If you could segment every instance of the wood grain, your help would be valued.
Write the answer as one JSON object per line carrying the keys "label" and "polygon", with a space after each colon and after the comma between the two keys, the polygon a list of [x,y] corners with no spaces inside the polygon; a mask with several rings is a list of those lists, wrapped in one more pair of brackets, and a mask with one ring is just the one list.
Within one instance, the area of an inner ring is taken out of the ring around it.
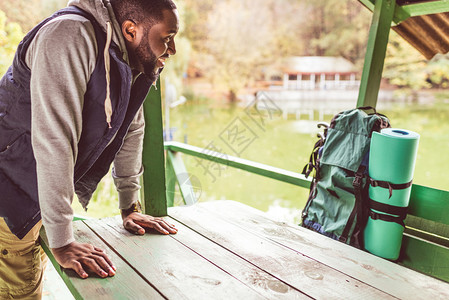
{"label": "wood grain", "polygon": [[[132,265],[136,271],[148,280],[168,299],[236,299],[237,295],[241,299],[264,299],[264,296],[230,275],[176,240],[171,236],[166,236],[152,232],[143,236],[132,235],[124,229],[119,218],[108,218],[99,220],[87,220],[86,223],[120,254],[122,258]],[[179,232],[180,237],[183,232]]]}
{"label": "wood grain", "polygon": [[178,229],[180,234],[174,235],[172,237],[197,253],[227,273],[231,276],[236,278],[247,285],[249,288],[253,289],[268,298],[274,299],[311,299],[309,297],[275,277],[242,258],[230,252],[226,249],[195,232],[173,219],[169,219],[171,223],[175,224]]}
{"label": "wood grain", "polygon": [[[449,284],[401,266],[368,253],[331,239],[301,227],[273,221],[269,219],[260,211],[240,203],[232,201],[215,201],[194,206],[199,211],[201,215],[208,214],[216,218],[222,218],[254,234],[294,250],[299,254],[309,257],[320,263],[333,268],[351,277],[356,278],[370,286],[374,287],[396,297],[404,299],[449,299]],[[186,215],[190,213],[179,208],[175,208],[169,212],[173,216]]]}
{"label": "wood grain", "polygon": [[[220,202],[214,201],[209,204],[203,203],[188,207],[169,208],[169,215],[180,222],[230,251],[291,286],[314,298],[334,298],[345,299],[358,298],[356,299],[391,298],[393,297],[358,280],[297,252],[268,239],[263,235],[256,234],[246,229],[259,226],[258,221],[254,221],[253,225],[245,222],[239,226],[233,222],[241,219],[239,214],[244,214],[250,223],[259,216],[254,216],[254,212]],[[271,229],[282,229],[282,227],[275,226]],[[216,202],[223,204],[215,206]]]}
{"label": "wood grain", "polygon": [[[73,223],[75,239],[79,242],[84,243],[89,243],[104,250],[117,268],[116,275],[112,277],[102,278],[90,273],[88,279],[81,279],[73,270],[67,269],[61,270],[61,266],[55,266],[58,272],[62,271],[65,279],[70,281],[70,288],[75,290],[75,298],[80,299],[93,299],[97,300],[122,299],[165,299],[141,277],[99,238],[81,221],[77,221]],[[41,232],[41,238],[46,239],[45,232]]]}

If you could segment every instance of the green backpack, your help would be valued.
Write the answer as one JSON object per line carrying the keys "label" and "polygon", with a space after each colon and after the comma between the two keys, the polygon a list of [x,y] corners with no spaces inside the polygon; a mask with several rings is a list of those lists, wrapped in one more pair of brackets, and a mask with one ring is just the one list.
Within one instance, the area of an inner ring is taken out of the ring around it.
{"label": "green backpack", "polygon": [[320,123],[318,127],[324,127],[324,134],[318,134],[319,140],[315,145],[308,164],[304,167],[303,174],[307,177],[315,170],[310,190],[309,197],[302,214],[302,226],[310,229],[332,238],[359,248],[363,249],[363,231],[368,217],[369,209],[366,202],[368,189],[367,183],[369,151],[371,136],[373,131],[379,132],[384,128],[390,127],[390,123],[387,117],[377,113],[373,107],[365,107],[341,112],[333,117],[330,124]]}

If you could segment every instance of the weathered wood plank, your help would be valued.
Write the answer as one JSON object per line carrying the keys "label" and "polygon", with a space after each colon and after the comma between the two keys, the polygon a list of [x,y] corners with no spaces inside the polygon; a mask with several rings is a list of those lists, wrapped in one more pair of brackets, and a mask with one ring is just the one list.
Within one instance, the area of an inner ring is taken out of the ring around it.
{"label": "weathered wood plank", "polygon": [[[234,207],[226,205],[222,205],[215,207],[214,202],[209,205],[199,204],[189,207],[179,207],[169,208],[169,216],[175,219],[237,255],[243,258],[289,285],[293,286],[309,296],[315,298],[326,298],[333,297],[341,299],[384,299],[393,297],[358,280],[339,272],[332,267],[327,266],[265,238],[255,234],[235,224]],[[252,222],[253,213],[249,211],[244,211],[248,220]],[[283,229],[278,226],[271,227],[275,229]],[[245,222],[243,227],[248,226]]]}
{"label": "weathered wood plank", "polygon": [[[449,299],[449,284],[419,273],[378,257],[323,236],[301,227],[277,222],[268,219],[262,212],[248,206],[232,201],[215,201],[195,206],[197,210],[206,210],[213,218],[222,218],[239,226],[243,229],[294,250],[321,263],[329,266],[363,282],[398,298],[409,299],[423,298],[430,299]],[[177,216],[185,214],[178,210]],[[175,215],[171,209],[170,216]]]}
{"label": "weathered wood plank", "polygon": [[[161,294],[170,299],[236,299],[236,297],[243,299],[264,299],[264,296],[249,288],[244,284],[222,270],[170,236],[166,236],[155,233],[147,234],[143,236],[137,236],[127,232],[123,227],[119,218],[108,218],[99,220],[86,220],[88,226],[103,238],[107,244],[118,252],[122,258],[132,265],[136,271],[148,280]],[[178,232],[179,236],[184,233]]]}
{"label": "weathered wood plank", "polygon": [[212,263],[232,276],[244,283],[250,288],[255,290],[265,297],[273,299],[311,299],[304,294],[282,282],[282,281],[234,254],[217,244],[213,242],[173,219],[170,218],[170,222],[176,225],[181,234],[173,235],[172,237]]}
{"label": "weathered wood plank", "polygon": [[[116,276],[111,277],[101,278],[91,273],[88,279],[81,279],[73,270],[63,269],[59,266],[50,254],[50,258],[56,269],[67,285],[76,299],[99,299],[103,300],[116,299],[165,299],[153,288],[99,238],[81,221],[73,222],[75,239],[79,242],[86,243],[90,243],[105,250],[117,268]],[[41,236],[44,242],[43,248],[49,251],[47,246],[45,230],[41,230]]]}

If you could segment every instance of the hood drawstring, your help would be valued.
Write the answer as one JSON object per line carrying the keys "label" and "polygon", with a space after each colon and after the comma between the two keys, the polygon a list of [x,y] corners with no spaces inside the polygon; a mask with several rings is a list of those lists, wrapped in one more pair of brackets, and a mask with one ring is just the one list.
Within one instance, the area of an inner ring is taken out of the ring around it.
{"label": "hood drawstring", "polygon": [[110,97],[110,61],[109,48],[111,43],[112,37],[112,26],[110,22],[107,22],[107,37],[104,50],[104,56],[106,79],[106,97],[104,105],[105,109],[106,119],[107,124],[108,122],[108,127],[111,128],[111,127],[112,105]]}

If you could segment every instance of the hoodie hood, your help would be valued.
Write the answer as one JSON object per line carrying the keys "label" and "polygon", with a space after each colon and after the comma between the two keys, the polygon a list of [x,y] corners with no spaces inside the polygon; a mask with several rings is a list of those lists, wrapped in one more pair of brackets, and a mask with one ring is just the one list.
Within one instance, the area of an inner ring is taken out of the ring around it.
{"label": "hoodie hood", "polygon": [[110,64],[109,47],[112,40],[118,45],[122,53],[122,59],[129,64],[128,54],[126,49],[126,45],[121,31],[121,27],[116,20],[114,12],[109,0],[70,0],[67,6],[74,6],[92,15],[96,20],[106,34],[106,45],[103,53],[105,62],[106,75],[106,96],[104,104],[106,119],[109,128],[111,128],[112,104],[110,97]]}
{"label": "hoodie hood", "polygon": [[68,2],[68,6],[74,6],[79,8],[87,12],[93,16],[104,31],[104,32],[108,33],[108,23],[110,23],[109,31],[112,27],[112,41],[116,43],[119,47],[123,55],[124,60],[129,63],[128,55],[126,47],[125,41],[121,32],[121,27],[116,19],[112,6],[109,0],[71,0]]}

